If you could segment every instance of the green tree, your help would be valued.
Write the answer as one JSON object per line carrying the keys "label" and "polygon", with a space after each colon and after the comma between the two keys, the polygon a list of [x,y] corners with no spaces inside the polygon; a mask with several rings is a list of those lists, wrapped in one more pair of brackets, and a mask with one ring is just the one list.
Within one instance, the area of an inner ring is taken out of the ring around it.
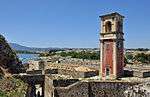
{"label": "green tree", "polygon": [[140,54],[135,55],[135,60],[137,60],[139,62],[143,63],[147,63],[148,59],[147,55],[143,53],[138,53]]}
{"label": "green tree", "polygon": [[147,55],[148,59],[148,63],[150,64],[150,54]]}
{"label": "green tree", "polygon": [[133,60],[133,55],[131,54],[126,54],[126,58],[130,60]]}
{"label": "green tree", "polygon": [[92,52],[86,51],[88,52],[84,51],[78,52],[72,51],[70,52],[61,52],[59,55],[63,56],[61,57],[71,56],[73,58],[85,59],[94,60],[99,60],[100,57],[100,53],[98,52]]}

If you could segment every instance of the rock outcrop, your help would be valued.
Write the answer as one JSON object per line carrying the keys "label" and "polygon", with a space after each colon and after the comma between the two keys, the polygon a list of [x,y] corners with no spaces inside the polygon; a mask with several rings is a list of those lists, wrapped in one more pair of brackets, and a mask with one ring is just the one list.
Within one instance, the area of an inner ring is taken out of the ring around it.
{"label": "rock outcrop", "polygon": [[[21,63],[20,63],[18,58],[15,52],[15,50],[14,52],[12,48],[11,50],[11,48],[5,39],[1,34],[0,37],[0,68],[2,72],[2,68],[3,69],[10,73],[19,73],[20,72],[20,68],[22,67]],[[2,74],[4,73],[3,71]]]}

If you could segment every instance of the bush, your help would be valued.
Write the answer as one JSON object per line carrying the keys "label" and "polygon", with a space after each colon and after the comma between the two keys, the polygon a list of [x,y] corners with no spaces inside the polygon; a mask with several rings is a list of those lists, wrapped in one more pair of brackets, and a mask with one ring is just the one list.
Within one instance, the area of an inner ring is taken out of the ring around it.
{"label": "bush", "polygon": [[0,80],[0,97],[24,97],[25,93],[26,95],[27,84],[26,84],[21,80],[13,78],[8,78],[10,79],[6,78],[2,78],[4,79]]}
{"label": "bush", "polygon": [[70,52],[61,52],[59,55],[63,57],[71,56],[73,58],[85,59],[94,60],[99,60],[100,56],[100,53],[98,52],[87,52],[83,51],[79,52],[72,51]]}

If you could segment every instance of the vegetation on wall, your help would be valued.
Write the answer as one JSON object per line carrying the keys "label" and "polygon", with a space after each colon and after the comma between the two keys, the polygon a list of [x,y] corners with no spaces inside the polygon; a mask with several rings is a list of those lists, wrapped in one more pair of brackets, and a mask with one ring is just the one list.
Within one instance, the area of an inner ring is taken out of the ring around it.
{"label": "vegetation on wall", "polygon": [[22,81],[18,79],[16,79],[12,77],[10,78],[4,78],[0,79],[0,97],[24,97],[26,93],[27,88],[27,84],[26,84]]}

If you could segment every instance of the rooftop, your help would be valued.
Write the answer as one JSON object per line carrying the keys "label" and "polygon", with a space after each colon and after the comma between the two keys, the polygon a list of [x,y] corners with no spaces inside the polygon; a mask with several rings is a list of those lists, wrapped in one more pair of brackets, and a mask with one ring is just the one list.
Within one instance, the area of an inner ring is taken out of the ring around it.
{"label": "rooftop", "polygon": [[111,13],[100,16],[102,18],[112,16],[116,16],[117,15],[122,17],[123,18],[125,17],[117,12],[112,12],[114,13]]}

